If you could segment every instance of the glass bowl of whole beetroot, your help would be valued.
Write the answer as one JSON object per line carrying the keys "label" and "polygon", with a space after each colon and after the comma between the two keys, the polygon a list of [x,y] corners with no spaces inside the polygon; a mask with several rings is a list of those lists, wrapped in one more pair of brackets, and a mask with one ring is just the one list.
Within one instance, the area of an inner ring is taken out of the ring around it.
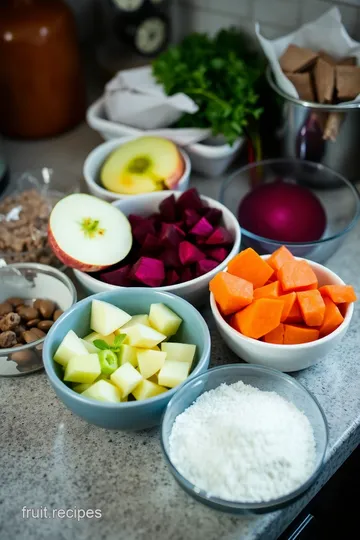
{"label": "glass bowl of whole beetroot", "polygon": [[208,297],[208,284],[214,275],[225,268],[230,260],[239,252],[241,239],[240,227],[236,218],[224,205],[208,197],[200,196],[194,187],[182,193],[178,192],[157,192],[118,201],[113,203],[130,221],[133,239],[131,250],[123,261],[98,272],[85,272],[74,269],[75,276],[88,293],[92,294],[109,290],[119,287],[149,287],[175,294],[184,298],[192,303],[200,303]]}

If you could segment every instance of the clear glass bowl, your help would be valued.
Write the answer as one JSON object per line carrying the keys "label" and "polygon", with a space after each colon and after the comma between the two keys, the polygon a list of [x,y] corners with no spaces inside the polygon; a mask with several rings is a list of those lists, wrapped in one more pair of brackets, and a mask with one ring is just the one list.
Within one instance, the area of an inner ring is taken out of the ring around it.
{"label": "clear glass bowl", "polygon": [[[41,216],[37,216],[37,223],[33,222],[27,242],[32,248],[24,250],[21,249],[22,239],[14,232],[14,237],[5,249],[0,250],[0,259],[4,259],[7,264],[18,263],[26,263],[30,262],[46,264],[59,268],[63,268],[63,265],[52,252],[47,242],[47,220],[46,216],[50,214],[52,208],[58,201],[68,194],[80,191],[80,184],[79,180],[75,178],[73,173],[68,172],[61,170],[55,170],[44,166],[43,168],[23,173],[19,177],[15,182],[10,184],[8,188],[0,199],[0,223],[9,219],[14,220],[14,226],[21,215],[21,205],[18,204],[12,209],[7,208],[6,214],[2,213],[1,204],[6,202],[6,198],[18,196],[25,192],[29,192],[33,190],[44,199],[44,204],[41,204]],[[11,246],[17,245],[19,249],[11,250]]]}
{"label": "clear glass bowl", "polygon": [[[237,514],[248,513],[264,513],[273,511],[284,507],[301,497],[306,490],[313,484],[320,473],[323,465],[328,442],[328,426],[323,410],[314,396],[293,378],[274,369],[256,365],[235,364],[213,368],[185,383],[176,393],[168,404],[163,420],[161,430],[161,437],[162,447],[169,469],[182,488],[190,495],[200,502],[218,510]],[[313,473],[304,484],[294,491],[280,498],[266,502],[256,503],[246,503],[224,500],[210,495],[187,480],[170,461],[169,440],[173,424],[177,416],[187,408],[202,394],[217,387],[223,383],[231,384],[241,381],[263,391],[274,391],[284,398],[291,402],[306,415],[312,426],[316,443],[316,461]]]}
{"label": "clear glass bowl", "polygon": [[353,227],[359,218],[360,212],[360,198],[357,189],[345,178],[331,169],[320,164],[294,159],[270,159],[243,167],[223,182],[218,199],[237,216],[240,202],[253,186],[262,183],[272,183],[280,179],[306,187],[320,200],[326,213],[327,225],[322,238],[316,241],[300,243],[275,241],[242,228],[242,248],[251,247],[261,254],[271,253],[282,245],[286,245],[295,256],[305,257],[317,262],[324,262],[336,251],[343,241],[345,236]]}

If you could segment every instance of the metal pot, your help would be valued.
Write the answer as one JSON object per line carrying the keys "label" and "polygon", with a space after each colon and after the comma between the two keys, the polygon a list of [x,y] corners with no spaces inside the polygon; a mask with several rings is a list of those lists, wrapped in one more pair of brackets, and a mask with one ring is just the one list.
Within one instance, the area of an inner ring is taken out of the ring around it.
{"label": "metal pot", "polygon": [[338,105],[320,104],[301,100],[288,95],[279,88],[275,82],[270,68],[267,68],[267,79],[270,86],[276,94],[276,100],[280,107],[280,120],[275,135],[279,141],[281,155],[285,157],[298,158],[323,164],[335,170],[351,181],[356,182],[360,180],[360,103],[345,103]]}

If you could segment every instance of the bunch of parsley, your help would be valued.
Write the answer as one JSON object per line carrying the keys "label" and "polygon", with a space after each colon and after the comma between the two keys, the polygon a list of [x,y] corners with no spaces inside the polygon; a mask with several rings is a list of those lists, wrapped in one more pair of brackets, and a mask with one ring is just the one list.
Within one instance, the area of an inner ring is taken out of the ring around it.
{"label": "bunch of parsley", "polygon": [[192,34],[185,38],[180,45],[170,47],[153,62],[153,73],[158,83],[162,84],[167,95],[183,92],[193,99],[200,109],[194,114],[185,114],[176,125],[176,127],[210,127],[214,136],[222,134],[230,145],[239,137],[247,133],[247,127],[253,125],[263,112],[259,105],[258,82],[264,70],[264,61],[261,55],[253,49],[246,35],[235,29],[222,30],[213,38],[203,34]]}

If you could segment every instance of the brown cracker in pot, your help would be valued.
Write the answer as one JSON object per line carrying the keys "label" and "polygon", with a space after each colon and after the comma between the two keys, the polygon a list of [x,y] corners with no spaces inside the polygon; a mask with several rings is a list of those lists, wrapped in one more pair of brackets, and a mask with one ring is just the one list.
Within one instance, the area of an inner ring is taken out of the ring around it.
{"label": "brown cracker in pot", "polygon": [[315,65],[314,72],[315,90],[316,88],[317,99],[319,103],[332,103],[333,99],[334,92],[335,86],[335,67],[326,61],[322,58],[318,58],[318,59]]}
{"label": "brown cracker in pot", "polygon": [[338,101],[346,101],[353,100],[360,92],[360,67],[356,66],[346,66],[340,65],[335,67],[336,73],[336,85],[337,95]]}
{"label": "brown cracker in pot", "polygon": [[282,55],[279,60],[280,65],[283,71],[287,73],[291,73],[302,72],[311,67],[315,62],[319,55],[312,50],[307,48],[299,47],[293,44],[290,44]]}
{"label": "brown cracker in pot", "polygon": [[300,99],[311,102],[315,102],[315,96],[310,73],[285,73],[286,76],[293,84],[298,93]]}
{"label": "brown cracker in pot", "polygon": [[319,58],[323,59],[325,61],[329,64],[333,66],[334,66],[338,64],[338,61],[334,57],[322,50],[320,50],[318,54],[319,54]]}
{"label": "brown cracker in pot", "polygon": [[357,58],[353,56],[349,56],[341,59],[337,62],[337,65],[342,66],[356,66],[357,64]]}

